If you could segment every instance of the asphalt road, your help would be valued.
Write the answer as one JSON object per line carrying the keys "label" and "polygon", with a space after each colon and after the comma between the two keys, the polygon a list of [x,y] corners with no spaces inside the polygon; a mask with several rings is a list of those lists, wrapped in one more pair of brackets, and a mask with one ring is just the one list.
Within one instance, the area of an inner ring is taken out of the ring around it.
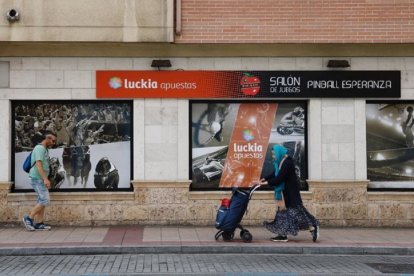
{"label": "asphalt road", "polygon": [[0,275],[116,275],[192,275],[253,276],[290,275],[383,275],[384,272],[388,275],[414,275],[414,256],[400,256],[384,255],[380,256],[372,255],[308,255],[302,254],[298,255],[256,254],[129,254],[122,255],[59,255],[37,256],[0,256]]}

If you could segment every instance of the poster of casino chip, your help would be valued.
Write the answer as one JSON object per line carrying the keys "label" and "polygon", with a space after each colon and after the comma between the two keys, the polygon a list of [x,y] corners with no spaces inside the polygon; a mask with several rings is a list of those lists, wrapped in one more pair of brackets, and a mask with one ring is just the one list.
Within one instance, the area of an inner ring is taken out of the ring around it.
{"label": "poster of casino chip", "polygon": [[23,191],[32,189],[29,179],[29,174],[24,171],[22,167],[23,162],[36,145],[44,139],[44,131],[55,133],[57,137],[55,145],[48,150],[49,160],[49,173],[48,177],[51,183],[51,189],[55,191],[67,191],[82,190],[101,191],[130,189],[131,167],[132,107],[132,101],[12,101],[13,121],[13,148],[12,159],[14,163],[12,174],[15,183],[14,191]]}
{"label": "poster of casino chip", "polygon": [[382,101],[380,102],[368,102],[366,106],[366,128],[367,150],[367,177],[370,181],[368,185],[369,189],[392,190],[414,190],[414,136],[413,132],[414,120],[414,101]]}
{"label": "poster of casino chip", "polygon": [[274,145],[280,144],[287,148],[289,155],[295,160],[297,176],[300,180],[302,190],[307,190],[306,135],[306,101],[256,102],[196,101],[190,101],[191,119],[191,169],[192,189],[211,189],[237,187],[247,188],[251,186],[254,181],[274,172],[274,163],[272,157],[272,149]]}

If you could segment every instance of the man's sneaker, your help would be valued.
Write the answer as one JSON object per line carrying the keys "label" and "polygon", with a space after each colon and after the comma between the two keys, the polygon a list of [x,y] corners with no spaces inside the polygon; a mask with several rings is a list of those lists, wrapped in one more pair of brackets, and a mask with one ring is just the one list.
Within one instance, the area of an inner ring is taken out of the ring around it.
{"label": "man's sneaker", "polygon": [[312,229],[314,230],[309,231],[311,232],[313,242],[316,242],[318,240],[319,236],[319,226],[316,226]]}
{"label": "man's sneaker", "polygon": [[34,231],[35,229],[33,225],[33,220],[27,215],[24,216],[22,222],[23,220],[24,225],[28,231]]}
{"label": "man's sneaker", "polygon": [[288,240],[287,236],[279,235],[273,238],[271,238],[271,241],[278,242],[287,242]]}
{"label": "man's sneaker", "polygon": [[34,229],[36,230],[40,230],[45,231],[51,230],[51,226],[43,223],[38,223],[34,225]]}

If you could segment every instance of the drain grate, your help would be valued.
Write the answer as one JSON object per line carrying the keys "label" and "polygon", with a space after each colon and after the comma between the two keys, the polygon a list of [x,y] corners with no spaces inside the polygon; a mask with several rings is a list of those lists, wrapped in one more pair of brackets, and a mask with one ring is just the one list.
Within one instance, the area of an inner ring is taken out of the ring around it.
{"label": "drain grate", "polygon": [[382,273],[414,273],[414,264],[395,264],[377,263],[364,263],[374,269],[379,271]]}

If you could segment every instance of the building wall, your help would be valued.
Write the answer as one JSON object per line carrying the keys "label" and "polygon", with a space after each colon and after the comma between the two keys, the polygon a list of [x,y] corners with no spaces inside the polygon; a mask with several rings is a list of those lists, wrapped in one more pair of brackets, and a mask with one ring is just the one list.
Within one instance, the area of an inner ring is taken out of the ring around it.
{"label": "building wall", "polygon": [[[0,41],[12,42],[17,41],[28,42],[149,42],[208,43],[392,43],[414,43],[414,26],[410,23],[414,17],[411,0],[336,0],[327,2],[320,0],[303,1],[299,0],[265,1],[258,2],[245,0],[209,0],[181,1],[181,9],[175,7],[175,0],[74,0],[69,2],[62,0],[43,0],[39,2],[15,0],[0,0],[0,13],[4,15],[13,8],[20,13],[20,21],[10,23],[5,16],[0,17]],[[174,36],[174,29],[180,25],[182,30],[175,30],[178,35]],[[173,14],[178,10],[181,14]]]}
{"label": "building wall", "polygon": [[[81,1],[45,0],[40,3],[15,0],[0,0],[1,14],[14,7],[21,13],[21,20],[10,24],[3,15],[0,20],[0,126],[3,131],[0,140],[0,223],[18,223],[35,203],[34,193],[11,193],[11,116],[10,99],[43,99],[70,100],[95,99],[95,70],[149,70],[152,58],[170,58],[174,70],[325,70],[330,55],[348,59],[351,64],[350,70],[401,70],[402,99],[414,99],[414,62],[413,53],[414,33],[412,0],[341,0],[279,1],[215,0],[180,1],[182,5],[181,16],[174,22],[174,0],[103,0]],[[173,99],[134,99],[133,192],[64,192],[51,194],[52,201],[45,218],[49,223],[65,225],[141,224],[179,224],[212,225],[220,198],[230,194],[222,191],[206,192],[189,191],[189,101]],[[414,220],[414,192],[367,192],[365,113],[365,101],[361,99],[309,99],[308,104],[308,135],[309,191],[302,192],[305,206],[320,219],[323,226],[371,226],[412,227]],[[258,192],[254,197],[244,223],[255,224],[271,219],[276,211],[272,192]],[[174,35],[174,26],[181,26],[180,34]]]}
{"label": "building wall", "polygon": [[[16,99],[66,99],[70,100],[95,99],[95,70],[150,70],[151,58],[33,58],[0,58],[0,62],[8,62],[10,67],[10,88],[0,88],[1,117],[9,120],[2,121],[5,129],[10,129],[10,113],[9,100]],[[309,146],[309,179],[366,179],[365,140],[365,101],[361,99],[310,99],[309,104],[309,126],[308,130]],[[159,180],[179,180],[188,179],[188,153],[188,100],[166,99],[135,99],[134,107],[134,179]],[[171,58],[173,69],[195,70],[325,70],[328,58]],[[402,99],[414,99],[414,58],[348,58],[351,64],[351,70],[401,70]],[[0,137],[1,153],[0,159],[9,165],[0,167],[0,181],[10,181],[10,139],[7,134]]]}
{"label": "building wall", "polygon": [[[69,2],[64,0],[21,1],[17,0],[0,0],[0,24],[0,41],[12,41],[35,42],[49,41],[58,42],[129,42],[174,42],[174,7],[173,0],[73,0]],[[4,15],[12,9],[16,10],[20,16],[20,20],[10,23]]]}
{"label": "building wall", "polygon": [[[62,217],[61,223],[86,225],[101,224],[149,223],[154,224],[212,224],[220,197],[229,196],[227,192],[192,192],[188,191],[189,179],[188,100],[166,99],[135,99],[134,104],[134,191],[117,193],[68,193],[53,193],[48,220],[59,224],[58,218]],[[360,226],[411,226],[414,219],[414,193],[367,193],[366,168],[365,99],[310,99],[308,109],[308,152],[310,191],[302,193],[306,206],[320,218],[325,225]],[[10,66],[9,87],[0,88],[0,126],[8,134],[0,136],[0,183],[1,188],[0,205],[0,222],[15,223],[32,207],[35,198],[32,193],[10,193],[11,169],[11,120],[10,99],[63,99],[68,100],[95,99],[95,70],[150,70],[151,58],[51,58],[47,57],[15,58],[2,57],[0,63]],[[169,58],[174,66],[170,69],[206,70],[325,70],[328,58]],[[412,99],[414,95],[414,58],[360,58],[348,57],[352,70],[401,70],[402,99]],[[247,217],[246,223],[251,224],[259,223],[273,214],[275,208],[271,192],[259,192],[252,205],[253,212]]]}
{"label": "building wall", "polygon": [[273,1],[269,0],[259,2],[244,0],[197,0],[193,1],[182,1],[182,35],[176,37],[176,42],[183,43],[365,43],[405,43],[414,41],[414,26],[410,23],[414,17],[413,4],[411,0],[399,0],[395,1],[379,0],[333,0],[329,1],[315,0],[308,1],[294,0]]}

